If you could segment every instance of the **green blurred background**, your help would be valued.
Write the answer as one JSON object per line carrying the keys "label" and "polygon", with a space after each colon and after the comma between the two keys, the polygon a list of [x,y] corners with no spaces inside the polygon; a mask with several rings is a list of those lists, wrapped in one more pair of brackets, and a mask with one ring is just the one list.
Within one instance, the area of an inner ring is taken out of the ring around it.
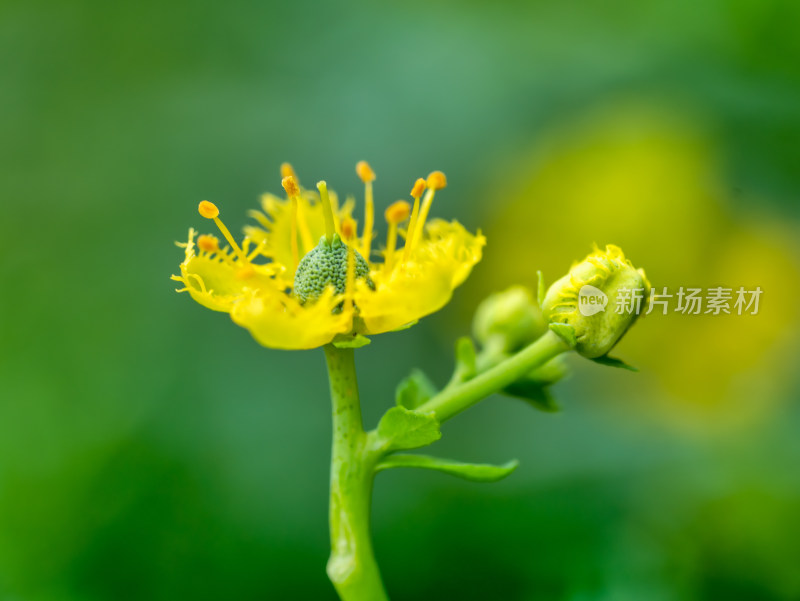
{"label": "green blurred background", "polygon": [[378,337],[357,355],[368,424],[392,403],[392,384],[418,365],[441,383],[449,374],[453,338],[468,331],[471,312],[486,293],[517,283],[532,284],[538,267],[551,282],[596,243],[618,243],[656,286],[762,286],[759,316],[649,316],[631,331],[617,353],[643,370],[634,375],[572,359],[573,377],[555,387],[563,413],[539,414],[515,400],[492,398],[447,425],[435,453],[470,461],[522,460],[515,475],[496,485],[477,485],[430,473],[390,472],[378,477],[374,511],[375,546],[392,599],[615,600],[800,600],[800,379],[797,374],[800,256],[800,3],[757,0],[690,2],[346,2],[136,2],[6,0],[0,4],[0,573],[0,599],[25,601],[225,599],[335,599],[326,577],[329,414],[322,351],[280,352],[260,348],[244,330],[172,291],[181,251],[172,244],[201,223],[195,205],[206,198],[220,204],[229,226],[239,231],[262,191],[280,191],[278,165],[288,159],[308,182],[324,178],[340,193],[361,193],[353,164],[367,158],[376,170],[379,208],[407,195],[414,178],[440,168],[450,179],[432,211],[487,233],[485,258],[448,308],[408,331]]}

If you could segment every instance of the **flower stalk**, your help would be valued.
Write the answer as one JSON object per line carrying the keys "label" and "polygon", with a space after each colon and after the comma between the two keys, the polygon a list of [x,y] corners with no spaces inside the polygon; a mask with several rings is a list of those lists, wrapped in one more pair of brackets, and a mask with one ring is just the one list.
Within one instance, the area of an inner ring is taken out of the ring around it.
{"label": "flower stalk", "polygon": [[447,387],[417,409],[421,412],[434,412],[437,420],[443,422],[504,388],[533,370],[542,366],[550,360],[571,348],[566,342],[552,331],[548,331],[540,338],[519,352],[474,378],[455,387]]}
{"label": "flower stalk", "polygon": [[340,349],[329,344],[324,347],[329,375],[332,406],[333,428],[330,492],[330,523],[331,553],[327,566],[327,573],[341,599],[345,601],[381,601],[388,600],[374,556],[370,534],[370,508],[375,467],[382,454],[369,447],[367,436],[363,429],[353,349]]}

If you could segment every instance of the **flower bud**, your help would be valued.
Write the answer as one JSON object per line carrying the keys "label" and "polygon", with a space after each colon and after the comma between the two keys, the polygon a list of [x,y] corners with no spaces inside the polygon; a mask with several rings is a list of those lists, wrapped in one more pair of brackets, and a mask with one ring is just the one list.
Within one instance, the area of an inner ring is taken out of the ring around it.
{"label": "flower bud", "polygon": [[568,274],[557,281],[547,290],[542,307],[545,319],[551,324],[566,324],[573,328],[576,342],[575,349],[582,356],[593,359],[606,355],[616,344],[639,316],[649,295],[650,285],[643,270],[635,268],[625,257],[621,249],[609,244],[604,251],[597,250],[579,263],[573,265]]}
{"label": "flower bud", "polygon": [[522,286],[513,286],[503,291],[491,294],[478,306],[473,321],[473,331],[476,338],[483,346],[498,344],[503,352],[513,352],[539,338],[547,329],[547,325],[531,291]]}

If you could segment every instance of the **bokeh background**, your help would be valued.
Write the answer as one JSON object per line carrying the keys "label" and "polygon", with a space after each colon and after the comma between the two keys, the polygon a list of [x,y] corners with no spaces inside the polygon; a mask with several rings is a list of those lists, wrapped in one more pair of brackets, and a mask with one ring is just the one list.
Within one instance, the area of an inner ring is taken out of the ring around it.
{"label": "bokeh background", "polygon": [[533,284],[537,268],[552,282],[596,243],[619,243],[657,286],[760,286],[764,291],[758,316],[648,316],[630,332],[616,353],[642,368],[636,375],[571,359],[572,377],[554,390],[564,410],[556,415],[535,412],[517,400],[492,398],[449,423],[432,453],[472,461],[522,460],[519,470],[502,483],[481,486],[436,474],[394,471],[378,476],[373,518],[377,554],[393,599],[614,600],[800,600],[800,379],[797,374],[800,256],[800,3],[765,0],[625,2],[254,2],[136,2],[4,0],[0,13],[0,599],[30,601],[335,599],[325,576],[329,415],[322,351],[280,352],[260,348],[246,332],[173,291],[182,240],[190,226],[203,227],[195,206],[206,197],[221,206],[228,225],[239,231],[263,191],[280,191],[278,165],[288,159],[308,182],[324,178],[339,192],[361,194],[352,166],[367,158],[376,170],[378,206],[406,197],[414,178],[441,168],[451,182],[432,210],[487,233],[486,257],[449,307],[406,332],[380,336],[357,355],[368,424],[392,403],[394,383],[418,365],[440,383],[450,374],[453,338],[468,332],[471,313],[486,293],[517,283]]}

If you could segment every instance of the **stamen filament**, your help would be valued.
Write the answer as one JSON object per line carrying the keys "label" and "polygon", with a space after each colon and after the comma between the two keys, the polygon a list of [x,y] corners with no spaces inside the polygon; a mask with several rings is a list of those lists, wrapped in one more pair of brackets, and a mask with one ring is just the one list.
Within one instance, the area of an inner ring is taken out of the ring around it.
{"label": "stamen filament", "polygon": [[213,220],[225,238],[231,246],[231,247],[240,259],[247,262],[246,256],[234,239],[229,230],[219,218],[220,217],[215,217]]}
{"label": "stamen filament", "polygon": [[407,261],[410,256],[411,248],[411,243],[415,230],[419,214],[420,204],[420,198],[426,186],[425,180],[421,178],[417,179],[413,188],[412,187],[411,195],[414,199],[414,201],[409,224],[406,234],[406,241],[403,254],[403,261]]}
{"label": "stamen filament", "polygon": [[247,257],[236,242],[228,229],[219,218],[219,210],[214,204],[206,200],[199,202],[198,210],[202,216],[213,220],[218,228],[230,245],[234,251],[242,261],[247,262]]}
{"label": "stamen filament", "polygon": [[298,221],[299,187],[290,164],[284,163],[281,167],[281,173],[290,173],[282,178],[282,185],[290,199],[291,204],[290,227],[290,243],[292,256],[293,266],[296,269],[299,263],[299,255],[297,233],[298,235]]}
{"label": "stamen filament", "polygon": [[291,222],[290,237],[293,266],[296,269],[299,263],[299,258],[298,241],[297,237],[298,233],[298,201],[295,195],[291,197]]}
{"label": "stamen filament", "polygon": [[374,209],[373,188],[372,183],[376,177],[374,172],[370,166],[366,161],[359,161],[356,166],[356,171],[359,178],[365,183],[365,219],[361,253],[364,258],[369,261],[374,222]]}
{"label": "stamen filament", "polygon": [[393,223],[389,223],[389,226],[387,240],[387,245],[384,260],[384,267],[387,272],[391,272],[394,255],[396,249],[397,235],[397,224]]}
{"label": "stamen filament", "polygon": [[446,179],[444,174],[439,171],[435,171],[428,175],[427,184],[428,189],[423,200],[417,224],[416,223],[410,238],[410,244],[405,245],[410,255],[418,239],[421,238],[428,215],[437,189],[441,189],[446,187]]}
{"label": "stamen filament", "polygon": [[365,259],[369,260],[373,230],[374,220],[374,210],[373,189],[372,182],[369,181],[365,183],[365,218],[362,247],[362,255]]}
{"label": "stamen filament", "polygon": [[247,259],[250,263],[261,251],[265,245],[263,241],[262,243],[258,244],[251,253],[247,255]]}
{"label": "stamen filament", "polygon": [[325,219],[326,240],[328,244],[332,243],[335,230],[334,220],[331,202],[327,188],[327,183],[323,180],[317,183],[317,187],[320,194],[322,204],[323,204],[324,219]]}

